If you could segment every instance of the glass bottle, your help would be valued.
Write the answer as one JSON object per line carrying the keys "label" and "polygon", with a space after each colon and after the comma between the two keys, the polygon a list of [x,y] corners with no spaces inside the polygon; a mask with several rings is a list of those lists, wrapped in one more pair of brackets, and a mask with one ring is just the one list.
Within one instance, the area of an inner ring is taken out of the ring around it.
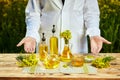
{"label": "glass bottle", "polygon": [[44,35],[46,34],[42,33],[42,40],[39,46],[39,57],[41,61],[44,61],[48,54],[48,47],[46,43],[46,39]]}
{"label": "glass bottle", "polygon": [[52,37],[50,37],[50,54],[57,54],[58,56],[58,39],[55,35],[56,30],[55,29],[55,25],[53,25],[52,33],[53,33]]}
{"label": "glass bottle", "polygon": [[71,52],[71,45],[70,45],[68,40],[66,41],[65,39],[65,43],[64,48],[61,55],[61,61],[66,62],[70,62],[72,60],[73,56]]}

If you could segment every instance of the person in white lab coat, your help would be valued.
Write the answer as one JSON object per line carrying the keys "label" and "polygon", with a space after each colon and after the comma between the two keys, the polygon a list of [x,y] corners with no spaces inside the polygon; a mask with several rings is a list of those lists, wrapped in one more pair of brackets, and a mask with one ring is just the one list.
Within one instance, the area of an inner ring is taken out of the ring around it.
{"label": "person in white lab coat", "polygon": [[73,46],[72,49],[72,53],[88,53],[88,47],[87,40],[87,36],[91,37],[90,38],[91,51],[94,55],[95,54],[99,53],[102,47],[103,43],[111,44],[111,42],[107,41],[107,40],[100,36],[99,21],[99,16],[100,14],[97,0],[65,0],[64,5],[63,5],[62,1],[64,0],[29,0],[26,9],[26,19],[27,29],[25,38],[24,38],[19,42],[17,46],[22,46],[20,45],[24,44],[24,50],[27,52],[33,52],[35,51],[36,43],[39,43],[40,39],[40,34],[43,32],[45,32],[47,38],[49,41],[49,37],[53,35],[52,34],[51,30],[53,25],[56,25],[56,34],[59,39],[59,45],[60,49],[59,51],[63,49],[63,41],[61,40],[59,36],[62,31],[66,30],[70,30],[72,33],[72,39],[70,40],[70,44],[71,42]]}

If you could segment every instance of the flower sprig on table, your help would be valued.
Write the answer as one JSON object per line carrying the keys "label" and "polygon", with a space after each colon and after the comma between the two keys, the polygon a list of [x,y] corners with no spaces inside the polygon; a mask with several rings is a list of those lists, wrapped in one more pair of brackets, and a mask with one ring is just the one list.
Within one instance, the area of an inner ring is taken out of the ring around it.
{"label": "flower sprig on table", "polygon": [[64,38],[65,44],[68,44],[70,39],[72,38],[72,36],[70,30],[67,30],[63,31],[61,34],[60,32],[60,37],[63,38]]}
{"label": "flower sprig on table", "polygon": [[34,53],[27,55],[23,55],[21,54],[16,57],[17,62],[15,63],[20,67],[25,67],[36,66],[38,64],[38,60],[36,56],[36,54],[32,54]]}
{"label": "flower sprig on table", "polygon": [[117,59],[116,58],[112,56],[104,56],[106,57],[102,57],[96,58],[96,59],[92,61],[92,66],[96,67],[97,68],[105,68],[110,67],[110,61]]}

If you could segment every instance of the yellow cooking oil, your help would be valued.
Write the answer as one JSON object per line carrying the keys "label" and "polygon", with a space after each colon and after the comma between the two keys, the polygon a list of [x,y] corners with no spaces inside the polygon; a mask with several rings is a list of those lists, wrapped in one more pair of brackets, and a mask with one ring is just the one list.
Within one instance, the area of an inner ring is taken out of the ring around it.
{"label": "yellow cooking oil", "polygon": [[42,33],[42,40],[39,46],[39,57],[41,61],[44,61],[48,54],[48,47],[46,43],[46,39],[44,35],[46,34]]}
{"label": "yellow cooking oil", "polygon": [[39,47],[39,57],[41,61],[45,61],[44,60],[46,57],[48,53],[48,46],[45,44],[41,44]]}
{"label": "yellow cooking oil", "polygon": [[46,69],[54,69],[59,67],[60,61],[58,55],[54,54],[49,54],[51,55],[48,55],[44,62],[44,65]]}
{"label": "yellow cooking oil", "polygon": [[53,35],[50,39],[50,54],[58,54],[58,38],[54,36]]}
{"label": "yellow cooking oil", "polygon": [[79,67],[83,66],[84,62],[84,56],[78,55],[76,56],[75,56],[72,58],[71,65],[75,67]]}
{"label": "yellow cooking oil", "polygon": [[50,37],[50,54],[58,54],[58,39],[55,35],[56,30],[55,29],[55,25],[53,25],[52,33],[53,33],[52,37]]}
{"label": "yellow cooking oil", "polygon": [[70,62],[72,60],[73,56],[69,47],[69,45],[65,45],[62,53],[60,59],[62,60],[60,61],[66,62]]}

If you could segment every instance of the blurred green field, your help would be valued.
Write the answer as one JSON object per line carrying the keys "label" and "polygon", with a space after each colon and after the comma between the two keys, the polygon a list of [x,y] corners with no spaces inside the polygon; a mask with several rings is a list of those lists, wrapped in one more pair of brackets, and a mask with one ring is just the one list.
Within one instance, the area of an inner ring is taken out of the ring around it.
{"label": "blurred green field", "polygon": [[[27,0],[0,0],[0,53],[15,53],[24,52],[23,47],[24,46],[22,46],[18,48],[17,49],[16,45],[25,35],[26,30],[25,19],[25,12],[24,14],[25,7],[27,3]],[[104,44],[101,52],[108,53],[116,53],[120,52],[120,0],[98,0],[99,2],[100,9],[101,13],[100,18],[101,19],[100,22],[101,35],[107,39],[112,42],[112,43],[113,44],[109,45]]]}

